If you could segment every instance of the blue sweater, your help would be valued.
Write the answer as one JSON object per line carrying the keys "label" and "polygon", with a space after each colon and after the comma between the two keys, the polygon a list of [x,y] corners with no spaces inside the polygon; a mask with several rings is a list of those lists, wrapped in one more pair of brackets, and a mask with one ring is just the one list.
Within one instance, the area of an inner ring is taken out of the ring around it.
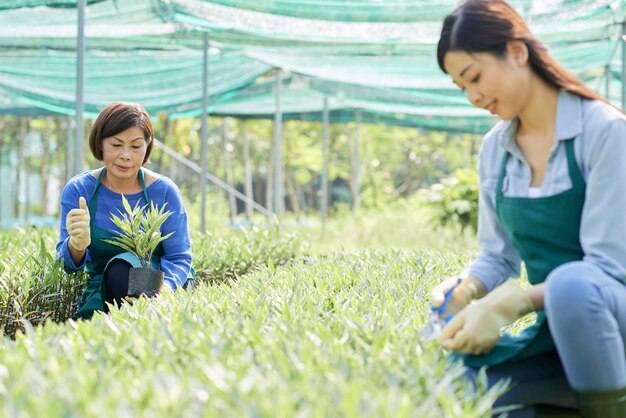
{"label": "blue sweater", "polygon": [[[163,235],[174,232],[169,238],[162,242],[164,253],[160,262],[160,268],[164,273],[164,281],[174,290],[178,286],[183,286],[190,275],[192,254],[186,213],[180,192],[176,185],[168,177],[160,176],[146,190],[151,201],[160,208],[167,202],[166,211],[172,212],[161,228]],[[76,265],[72,259],[68,249],[69,235],[66,229],[66,216],[71,209],[78,208],[79,197],[83,196],[89,203],[97,182],[96,178],[88,171],[71,179],[66,185],[61,196],[61,212],[60,239],[56,247],[58,257],[64,261],[66,271],[70,272],[84,269],[85,262],[91,261],[91,256],[89,246],[86,251],[86,255],[80,265]],[[98,190],[98,205],[93,222],[96,226],[109,231],[121,231],[111,220],[111,214],[119,215],[118,209],[123,211],[121,194],[112,191],[101,184]],[[146,204],[142,191],[138,193],[125,195],[132,208],[139,200],[141,205]]]}

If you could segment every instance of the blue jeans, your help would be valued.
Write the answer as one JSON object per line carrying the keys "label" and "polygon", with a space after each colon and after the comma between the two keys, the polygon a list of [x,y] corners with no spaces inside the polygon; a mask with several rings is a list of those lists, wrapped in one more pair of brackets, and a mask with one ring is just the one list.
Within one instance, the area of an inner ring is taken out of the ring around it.
{"label": "blue jeans", "polygon": [[509,417],[535,417],[533,405],[542,404],[575,408],[574,391],[619,389],[626,386],[626,356],[624,346],[626,335],[626,286],[591,263],[579,261],[564,264],[556,269],[547,277],[544,302],[549,328],[558,351],[540,355],[532,358],[491,367],[487,371],[490,386],[504,378],[512,379],[512,389],[498,399],[493,406],[520,404],[528,407],[512,412]]}

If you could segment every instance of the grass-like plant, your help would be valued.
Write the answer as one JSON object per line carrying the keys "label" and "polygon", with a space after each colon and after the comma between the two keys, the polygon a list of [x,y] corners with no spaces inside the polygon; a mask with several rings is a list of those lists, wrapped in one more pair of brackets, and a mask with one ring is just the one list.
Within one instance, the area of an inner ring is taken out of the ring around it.
{"label": "grass-like plant", "polygon": [[[101,416],[252,416],[260,418],[288,417],[439,418],[478,418],[492,416],[491,404],[504,389],[502,383],[487,390],[485,373],[470,383],[461,364],[448,362],[447,356],[436,343],[422,341],[417,331],[425,324],[429,307],[428,293],[435,283],[459,270],[468,260],[467,255],[434,249],[427,252],[381,251],[352,252],[298,259],[284,266],[260,267],[227,285],[201,285],[193,292],[171,292],[151,300],[142,297],[122,310],[113,309],[108,315],[98,315],[89,323],[57,325],[50,323],[19,336],[15,342],[0,338],[0,404],[7,417],[15,410],[26,416],[57,418],[94,415],[93,404]],[[170,396],[161,396],[168,388],[174,391]]]}
{"label": "grass-like plant", "polygon": [[78,302],[86,283],[85,273],[79,272],[67,275],[63,270],[62,262],[58,260],[54,250],[54,245],[58,239],[58,230],[50,228],[29,228],[25,229],[0,230],[0,241],[3,245],[0,249],[0,334],[14,339],[17,330],[25,330],[26,324],[39,325],[47,321],[62,322],[68,319],[76,310]]}
{"label": "grass-like plant", "polygon": [[152,202],[148,205],[140,206],[138,202],[133,209],[123,194],[122,197],[123,206],[126,213],[120,212],[121,217],[111,214],[111,220],[121,231],[115,231],[119,235],[111,239],[102,240],[108,243],[115,245],[137,256],[143,268],[151,268],[151,261],[152,255],[159,243],[165,240],[171,236],[173,232],[163,236],[160,229],[163,224],[173,212],[165,212],[166,202],[160,209]]}

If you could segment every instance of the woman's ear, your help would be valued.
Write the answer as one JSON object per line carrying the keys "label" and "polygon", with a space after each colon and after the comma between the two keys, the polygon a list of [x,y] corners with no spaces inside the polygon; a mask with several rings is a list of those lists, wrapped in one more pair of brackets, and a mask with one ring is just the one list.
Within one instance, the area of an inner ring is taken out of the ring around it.
{"label": "woman's ear", "polygon": [[514,40],[507,42],[507,55],[519,66],[523,66],[527,64],[529,56],[528,48],[524,42],[520,40]]}

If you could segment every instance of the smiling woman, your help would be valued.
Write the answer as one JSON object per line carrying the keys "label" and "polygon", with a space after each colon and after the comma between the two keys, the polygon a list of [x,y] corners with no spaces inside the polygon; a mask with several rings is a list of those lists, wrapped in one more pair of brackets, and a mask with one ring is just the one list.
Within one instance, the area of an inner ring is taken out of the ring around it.
{"label": "smiling woman", "polygon": [[[478,236],[482,252],[466,269],[458,287],[457,276],[445,280],[432,291],[433,306],[441,306],[444,300],[451,300],[442,316],[456,314],[440,334],[440,345],[461,355],[471,374],[484,365],[491,385],[503,378],[512,379],[513,387],[496,402],[496,406],[524,405],[508,415],[512,417],[538,416],[543,404],[579,409],[584,417],[626,417],[626,358],[623,347],[626,334],[626,219],[623,212],[626,202],[626,118],[551,57],[542,42],[532,34],[519,14],[504,0],[466,0],[445,18],[437,52],[438,64],[466,94],[470,103],[503,119],[484,138],[479,161],[480,190]],[[538,320],[516,337],[501,333],[501,329],[534,310]],[[524,289],[508,278],[519,276],[523,260],[531,287]]]}
{"label": "smiling woman", "polygon": [[108,311],[107,303],[119,305],[128,292],[128,279],[130,267],[140,267],[137,257],[105,241],[114,238],[120,231],[110,216],[123,212],[123,195],[133,207],[138,204],[142,206],[152,203],[158,207],[166,205],[172,214],[161,227],[162,235],[172,234],[167,240],[157,246],[151,267],[161,269],[165,274],[164,285],[161,291],[175,290],[184,286],[193,273],[191,266],[191,248],[186,213],[179,190],[171,180],[145,168],[153,146],[153,130],[148,114],[141,105],[123,102],[114,102],[107,106],[96,119],[90,134],[89,143],[92,153],[96,159],[103,162],[104,167],[90,170],[71,179],[65,187],[61,197],[61,215],[60,240],[57,245],[57,255],[64,261],[66,271],[86,270],[89,275],[87,288],[81,298],[76,318],[89,319],[95,311]]}

